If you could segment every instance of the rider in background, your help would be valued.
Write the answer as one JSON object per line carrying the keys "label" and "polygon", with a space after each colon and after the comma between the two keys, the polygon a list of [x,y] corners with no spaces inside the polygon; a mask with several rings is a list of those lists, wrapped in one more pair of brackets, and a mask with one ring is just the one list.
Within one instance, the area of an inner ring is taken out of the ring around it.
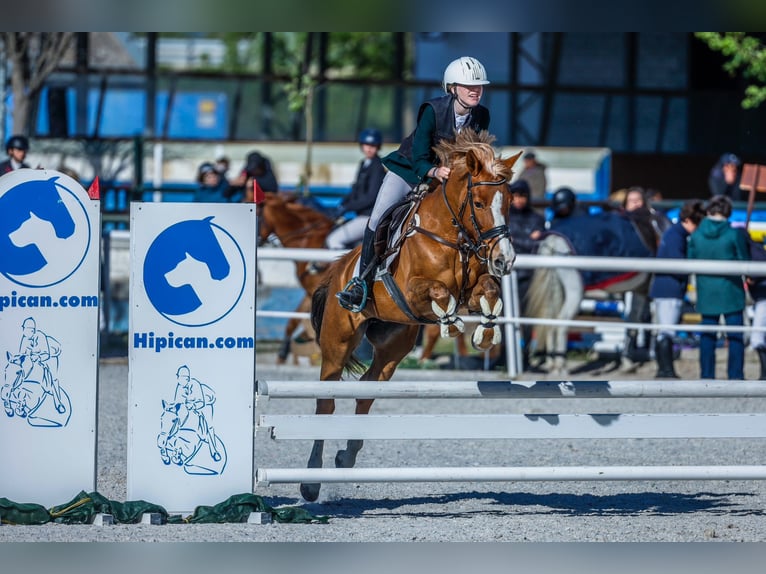
{"label": "rider in background", "polygon": [[236,197],[233,201],[240,201],[252,203],[254,194],[253,181],[257,181],[260,188],[265,192],[273,192],[275,193],[279,191],[279,185],[270,160],[258,151],[252,151],[246,157],[244,167],[237,177],[231,180],[231,187],[240,189],[240,196]]}
{"label": "rider in background", "polygon": [[399,148],[383,158],[383,165],[389,170],[384,179],[365,230],[358,268],[358,275],[351,280],[344,290],[336,295],[344,308],[357,312],[361,310],[366,295],[371,289],[374,279],[373,266],[375,257],[374,238],[377,226],[390,207],[402,201],[412,188],[435,179],[444,183],[450,175],[450,166],[441,165],[432,147],[442,140],[454,141],[456,133],[465,128],[473,129],[477,132],[488,129],[490,120],[489,110],[479,103],[483,94],[484,85],[489,84],[484,66],[473,57],[461,57],[451,62],[444,71],[442,86],[446,95],[428,100],[419,107],[416,129],[403,140]]}
{"label": "rider in background", "polygon": [[26,156],[29,149],[29,141],[24,135],[13,135],[6,141],[6,151],[9,157],[4,161],[0,163],[0,175],[2,175],[21,168],[29,168],[30,166],[25,163]]}
{"label": "rider in background", "polygon": [[[333,216],[340,224],[326,237],[325,246],[330,249],[341,249],[355,244],[361,241],[386,172],[378,152],[382,144],[382,135],[379,130],[367,128],[361,132],[358,139],[364,158],[360,164],[356,177],[349,194],[344,197]],[[350,212],[357,214],[354,218],[347,220],[344,215]]]}

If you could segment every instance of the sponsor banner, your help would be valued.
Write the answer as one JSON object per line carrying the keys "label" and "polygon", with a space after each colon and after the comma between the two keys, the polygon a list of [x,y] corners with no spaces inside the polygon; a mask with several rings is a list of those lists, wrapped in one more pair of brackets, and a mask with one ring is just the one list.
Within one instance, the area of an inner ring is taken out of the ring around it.
{"label": "sponsor banner", "polygon": [[0,461],[0,494],[12,500],[52,506],[68,499],[81,490],[96,490],[96,444],[100,253],[100,202],[91,200],[82,185],[65,174],[50,170],[20,169],[0,177],[0,361],[3,371],[0,381]]}
{"label": "sponsor banner", "polygon": [[128,453],[127,494],[129,500],[145,499],[162,505],[170,512],[192,512],[197,505],[214,504],[234,494],[253,490],[253,414],[255,349],[256,237],[255,206],[251,204],[183,203],[132,203],[131,208]]}

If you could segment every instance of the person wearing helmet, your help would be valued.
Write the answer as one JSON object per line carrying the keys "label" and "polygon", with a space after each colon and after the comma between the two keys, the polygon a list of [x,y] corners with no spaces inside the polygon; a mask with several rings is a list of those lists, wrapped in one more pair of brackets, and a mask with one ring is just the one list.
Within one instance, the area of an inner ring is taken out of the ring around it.
{"label": "person wearing helmet", "polygon": [[342,307],[355,312],[361,311],[374,281],[374,241],[375,231],[381,219],[391,206],[402,201],[412,188],[422,183],[427,183],[434,179],[443,182],[449,177],[450,167],[440,163],[432,148],[442,140],[454,141],[456,133],[464,129],[487,130],[490,122],[489,110],[479,103],[483,94],[484,86],[489,84],[484,66],[473,57],[461,57],[451,62],[444,71],[442,85],[446,95],[424,101],[419,108],[416,128],[403,140],[398,149],[383,158],[383,165],[389,170],[384,179],[365,230],[359,265],[359,275],[351,280],[344,290],[336,294]]}
{"label": "person wearing helmet", "polygon": [[29,141],[24,135],[13,135],[6,141],[6,151],[9,157],[4,161],[0,163],[0,175],[8,173],[17,169],[31,167],[24,162],[29,148]]}
{"label": "person wearing helmet", "polygon": [[739,201],[748,199],[747,193],[740,188],[741,172],[742,163],[739,157],[732,153],[724,153],[715,164],[711,170],[708,179],[708,183],[711,196],[724,195],[728,197],[733,201]]}
{"label": "person wearing helmet", "polygon": [[204,162],[198,167],[197,180],[197,187],[194,198],[194,202],[231,202],[233,191],[229,183],[213,162]]}
{"label": "person wearing helmet", "polygon": [[[361,131],[358,140],[362,153],[364,157],[360,164],[350,191],[344,198],[333,215],[339,225],[326,237],[325,246],[330,249],[340,249],[355,245],[362,240],[379,190],[382,184],[385,174],[385,169],[379,155],[379,151],[382,144],[382,134],[378,129],[368,128]],[[345,216],[352,213],[356,216],[350,219]]]}
{"label": "person wearing helmet", "polygon": [[568,187],[560,187],[553,195],[551,201],[551,209],[553,213],[553,220],[568,217],[575,213],[577,206],[577,200],[574,191]]}

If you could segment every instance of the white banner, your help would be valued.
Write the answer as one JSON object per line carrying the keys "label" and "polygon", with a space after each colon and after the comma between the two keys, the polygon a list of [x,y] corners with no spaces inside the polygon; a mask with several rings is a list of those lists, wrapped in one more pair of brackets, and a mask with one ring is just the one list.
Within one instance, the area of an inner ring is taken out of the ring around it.
{"label": "white banner", "polygon": [[192,512],[196,506],[219,503],[233,494],[253,491],[253,413],[255,354],[256,231],[255,204],[175,203],[132,203],[131,208],[131,271],[130,290],[128,451],[127,494],[129,500],[141,499],[162,505],[170,512]]}
{"label": "white banner", "polygon": [[91,491],[96,489],[96,436],[99,315],[100,220],[100,202],[92,200],[80,184],[67,175],[51,170],[20,169],[0,177],[0,362],[3,368],[3,378],[0,382],[0,461],[0,496],[19,502],[31,502],[51,506],[67,501],[81,491]]}

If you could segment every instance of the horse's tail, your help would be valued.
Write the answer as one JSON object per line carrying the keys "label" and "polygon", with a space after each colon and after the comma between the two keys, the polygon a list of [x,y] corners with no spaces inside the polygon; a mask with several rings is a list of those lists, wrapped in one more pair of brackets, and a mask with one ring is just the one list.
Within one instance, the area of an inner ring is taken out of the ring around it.
{"label": "horse's tail", "polygon": [[[321,328],[331,285],[333,281],[334,276],[340,272],[339,262],[334,262],[329,269],[325,271],[325,278],[316,289],[312,295],[311,302],[310,322],[315,334],[315,340],[321,349],[322,345],[321,336]],[[344,366],[344,370],[353,374],[362,374],[366,369],[365,364],[352,354],[348,361]]]}
{"label": "horse's tail", "polygon": [[[537,268],[533,274],[527,294],[527,302],[526,311],[528,316],[536,318],[571,320],[578,314],[584,290],[582,277],[578,269],[556,268]],[[555,255],[572,254],[571,249],[563,239],[553,236],[549,239],[545,239],[537,254]],[[555,325],[539,324],[535,326],[537,346],[544,349],[550,333],[556,329],[566,329]]]}
{"label": "horse's tail", "polygon": [[319,342],[321,334],[321,328],[329,287],[327,283],[323,282],[317,288],[312,295],[310,317],[311,326],[315,332],[315,340]]}
{"label": "horse's tail", "polygon": [[[550,319],[556,316],[563,302],[562,288],[555,269],[547,268],[539,268],[534,271],[527,294],[527,300],[526,311],[528,316],[535,318]],[[548,335],[552,329],[552,325],[542,324],[534,324],[538,349],[541,350],[545,348]]]}

